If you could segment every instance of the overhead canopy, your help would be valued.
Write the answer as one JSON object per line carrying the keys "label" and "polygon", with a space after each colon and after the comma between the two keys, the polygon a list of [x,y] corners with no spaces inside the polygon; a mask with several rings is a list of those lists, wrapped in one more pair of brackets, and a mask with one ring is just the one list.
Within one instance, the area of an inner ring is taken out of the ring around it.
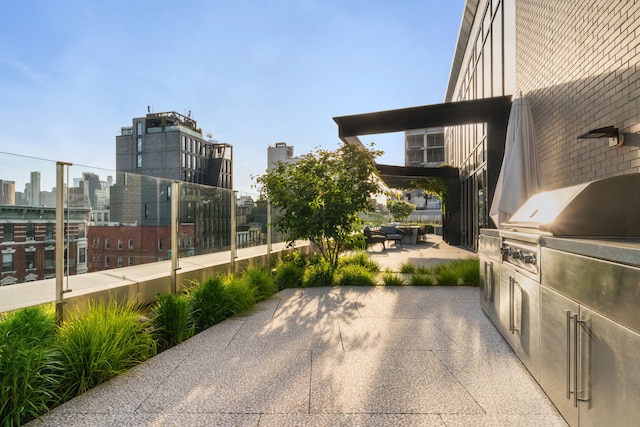
{"label": "overhead canopy", "polygon": [[[358,136],[448,126],[453,126],[478,123],[487,123],[487,138],[490,142],[488,149],[488,155],[492,157],[501,158],[505,137],[505,132],[511,104],[511,96],[502,96],[475,100],[445,103],[347,116],[333,117],[339,128],[339,137],[346,143],[360,142]],[[456,168],[431,168],[378,165],[382,179],[389,188],[407,188],[411,186],[411,182],[421,178],[434,177],[443,177],[454,178],[458,176]],[[405,147],[398,147],[400,151]]]}
{"label": "overhead canopy", "polygon": [[410,130],[446,126],[452,126],[475,123],[492,122],[498,120],[506,125],[511,103],[511,96],[502,96],[475,100],[445,103],[354,115],[334,117],[334,121],[339,125],[339,137],[347,143],[349,137],[356,137],[360,135],[365,135],[396,132]]}
{"label": "overhead canopy", "polygon": [[403,189],[415,187],[414,182],[423,179],[432,177],[447,178],[458,178],[458,169],[450,166],[434,168],[418,167],[407,167],[387,165],[377,164],[377,168],[379,172],[380,177],[389,188]]}

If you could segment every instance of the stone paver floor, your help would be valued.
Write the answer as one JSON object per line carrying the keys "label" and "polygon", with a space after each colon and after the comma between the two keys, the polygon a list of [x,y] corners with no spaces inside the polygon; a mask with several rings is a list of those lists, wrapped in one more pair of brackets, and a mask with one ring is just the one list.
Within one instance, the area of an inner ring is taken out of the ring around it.
{"label": "stone paver floor", "polygon": [[441,287],[361,288],[336,288],[288,289],[259,304],[249,316],[230,319],[153,358],[122,376],[114,379],[55,409],[31,425],[98,426],[495,426],[565,426],[564,420],[479,307],[479,289],[466,287]]}

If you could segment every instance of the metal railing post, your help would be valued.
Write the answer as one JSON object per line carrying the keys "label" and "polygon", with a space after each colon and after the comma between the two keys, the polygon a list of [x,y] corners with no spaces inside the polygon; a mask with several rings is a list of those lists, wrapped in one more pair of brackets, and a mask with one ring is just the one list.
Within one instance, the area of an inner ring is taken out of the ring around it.
{"label": "metal railing post", "polygon": [[172,195],[171,198],[171,294],[177,294],[177,271],[180,269],[179,264],[179,208],[180,190],[179,181],[172,181],[171,188]]}
{"label": "metal railing post", "polygon": [[235,274],[235,261],[237,257],[236,234],[236,230],[237,226],[236,221],[236,209],[237,195],[237,191],[233,190],[231,194],[231,210],[230,214],[231,230],[230,255],[230,272]]}
{"label": "metal railing post", "polygon": [[64,289],[63,284],[65,275],[64,262],[64,251],[65,243],[64,222],[65,211],[64,209],[65,181],[64,177],[66,168],[73,164],[59,161],[56,164],[56,219],[55,240],[56,244],[55,255],[55,267],[56,289],[55,295],[56,307],[56,321],[57,325],[61,325],[63,321],[64,315],[63,309],[64,303]]}
{"label": "metal railing post", "polygon": [[267,263],[270,268],[271,264],[272,241],[272,233],[271,220],[272,222],[271,205],[269,199],[267,199]]}

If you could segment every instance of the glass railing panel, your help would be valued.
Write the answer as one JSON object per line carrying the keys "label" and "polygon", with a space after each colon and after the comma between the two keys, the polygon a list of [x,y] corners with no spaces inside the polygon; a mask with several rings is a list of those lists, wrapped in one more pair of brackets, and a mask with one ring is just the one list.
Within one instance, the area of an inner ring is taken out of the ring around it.
{"label": "glass railing panel", "polygon": [[244,248],[256,246],[266,245],[267,241],[267,204],[264,200],[260,200],[258,194],[239,192],[236,195],[236,242],[237,248]]}
{"label": "glass railing panel", "polygon": [[[79,281],[84,288],[84,279],[77,275],[154,263],[170,259],[171,247],[171,180],[78,165],[73,165],[68,168],[69,185],[67,191],[65,210],[65,222],[69,223],[67,230],[66,265],[70,266],[68,284],[71,289]],[[125,269],[118,272],[118,277],[125,279],[137,277],[143,272]],[[158,267],[169,272],[169,266]]]}
{"label": "glass railing panel", "polygon": [[0,249],[2,256],[2,269],[0,273],[0,286],[4,286],[55,278],[55,232],[56,212],[55,208],[56,162],[37,158],[17,155],[1,152],[0,157]]}
{"label": "glass railing panel", "polygon": [[179,205],[178,210],[179,234],[178,238],[179,248],[179,258],[231,250],[231,211],[234,192],[231,190],[191,183],[181,182],[179,186]]}

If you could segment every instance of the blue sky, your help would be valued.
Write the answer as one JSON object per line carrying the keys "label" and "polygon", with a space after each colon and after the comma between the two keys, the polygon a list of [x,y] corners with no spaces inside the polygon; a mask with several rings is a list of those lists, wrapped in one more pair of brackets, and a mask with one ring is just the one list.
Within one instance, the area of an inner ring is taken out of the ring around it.
{"label": "blue sky", "polygon": [[[365,0],[212,0],[174,1],[20,0],[3,5],[3,24],[0,28],[0,113],[4,120],[0,130],[1,151],[110,169],[115,169],[115,137],[122,126],[131,126],[131,118],[144,116],[151,105],[154,112],[175,111],[184,114],[190,110],[201,128],[216,140],[234,145],[234,188],[254,192],[252,177],[265,171],[267,147],[281,140],[295,147],[296,156],[317,148],[333,149],[339,145],[338,129],[332,117],[437,103],[443,101],[465,0]],[[400,165],[404,162],[402,133],[361,137],[364,143],[373,142],[386,153],[378,162]],[[22,191],[29,172],[17,177],[6,159],[0,163],[0,179],[16,180],[16,191]]]}

